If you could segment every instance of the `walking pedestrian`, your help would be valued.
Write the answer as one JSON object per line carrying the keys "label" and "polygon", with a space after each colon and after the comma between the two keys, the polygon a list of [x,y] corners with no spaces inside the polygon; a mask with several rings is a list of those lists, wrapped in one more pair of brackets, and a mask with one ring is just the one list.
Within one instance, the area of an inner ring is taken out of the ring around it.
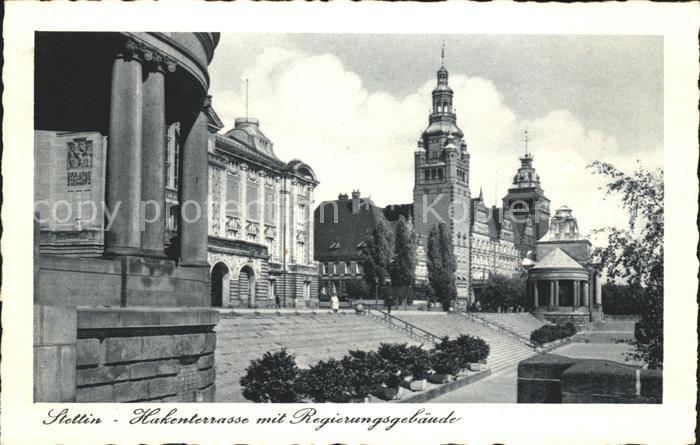
{"label": "walking pedestrian", "polygon": [[277,309],[281,308],[280,307],[280,299],[279,295],[275,295],[275,304]]}
{"label": "walking pedestrian", "polygon": [[333,313],[338,313],[339,307],[339,300],[337,296],[338,295],[333,294],[331,297],[331,307],[333,311]]}

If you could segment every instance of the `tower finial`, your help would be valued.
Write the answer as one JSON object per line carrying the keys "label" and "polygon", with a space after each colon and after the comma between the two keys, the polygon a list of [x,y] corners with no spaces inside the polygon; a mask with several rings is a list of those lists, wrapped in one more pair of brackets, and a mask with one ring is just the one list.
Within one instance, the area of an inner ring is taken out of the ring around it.
{"label": "tower finial", "polygon": [[445,44],[443,40],[442,44],[441,53],[441,66],[445,67],[444,66],[445,48]]}
{"label": "tower finial", "polygon": [[528,135],[528,131],[527,128],[524,132],[525,138],[524,136],[525,148],[525,156],[528,156],[528,145],[529,139]]}
{"label": "tower finial", "polygon": [[248,119],[248,115],[249,95],[249,81],[247,77],[246,80],[246,107],[245,114],[246,120]]}

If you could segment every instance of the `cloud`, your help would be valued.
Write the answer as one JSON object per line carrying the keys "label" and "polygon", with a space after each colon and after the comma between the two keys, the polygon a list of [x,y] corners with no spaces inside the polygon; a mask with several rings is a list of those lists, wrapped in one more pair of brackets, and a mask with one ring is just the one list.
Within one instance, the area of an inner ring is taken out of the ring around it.
{"label": "cloud", "polygon": [[[357,189],[380,205],[411,202],[413,185],[413,160],[416,142],[427,123],[435,79],[429,79],[416,91],[401,97],[382,91],[370,91],[357,74],[347,69],[339,58],[331,54],[313,55],[302,51],[269,47],[259,55],[252,66],[243,72],[240,91],[224,90],[214,92],[214,106],[229,129],[235,118],[245,115],[245,78],[251,79],[249,116],[260,118],[262,131],[273,141],[276,154],[284,161],[297,157],[312,165],[321,183],[316,192],[317,202]],[[553,210],[565,204],[573,208],[583,232],[599,227],[624,224],[627,218],[616,200],[603,200],[603,178],[595,176],[585,167],[595,159],[609,161],[629,171],[633,166],[635,156],[624,155],[615,139],[594,128],[586,128],[580,119],[567,110],[553,110],[538,118],[526,120],[517,117],[490,80],[451,72],[450,85],[454,90],[458,124],[464,132],[471,158],[471,190],[474,197],[482,186],[487,202],[494,203],[494,196],[502,197],[512,182],[524,149],[523,132],[527,128],[531,141],[529,145],[535,157],[534,163],[546,194],[551,199]],[[661,166],[661,148],[639,154],[648,167]]]}

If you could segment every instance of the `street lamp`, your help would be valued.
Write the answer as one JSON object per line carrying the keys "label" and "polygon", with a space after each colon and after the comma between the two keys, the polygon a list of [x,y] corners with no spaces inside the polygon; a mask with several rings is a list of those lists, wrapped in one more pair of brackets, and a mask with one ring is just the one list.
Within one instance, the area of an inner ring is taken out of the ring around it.
{"label": "street lamp", "polygon": [[378,308],[378,293],[379,285],[378,287],[379,279],[376,275],[374,278],[375,286],[375,308]]}

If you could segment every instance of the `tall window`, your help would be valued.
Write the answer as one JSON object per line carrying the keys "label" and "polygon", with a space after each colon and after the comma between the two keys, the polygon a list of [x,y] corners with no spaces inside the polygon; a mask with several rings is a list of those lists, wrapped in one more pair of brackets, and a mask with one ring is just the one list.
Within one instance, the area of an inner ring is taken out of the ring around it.
{"label": "tall window", "polygon": [[266,239],[268,251],[270,258],[276,258],[275,242],[274,238],[267,237]]}
{"label": "tall window", "polygon": [[238,177],[228,173],[226,183],[226,216],[229,217],[240,218],[240,189]]}
{"label": "tall window", "polygon": [[249,220],[258,221],[259,219],[259,212],[258,189],[258,185],[252,182],[248,182],[247,187],[246,199],[247,217]]}
{"label": "tall window", "polygon": [[271,225],[275,225],[275,193],[274,189],[270,188],[266,188],[265,191],[264,216],[265,220],[265,224]]}
{"label": "tall window", "polygon": [[295,218],[296,222],[297,230],[305,231],[306,215],[305,213],[306,209],[306,204],[302,203],[297,205],[297,214]]}

